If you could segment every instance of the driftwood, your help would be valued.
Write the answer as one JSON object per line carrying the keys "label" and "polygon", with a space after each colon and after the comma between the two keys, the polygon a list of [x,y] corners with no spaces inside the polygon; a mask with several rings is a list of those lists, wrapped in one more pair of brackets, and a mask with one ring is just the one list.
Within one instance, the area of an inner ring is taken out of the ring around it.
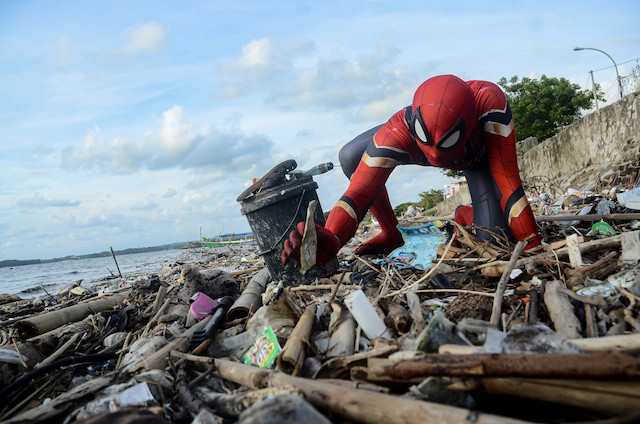
{"label": "driftwood", "polygon": [[90,320],[84,320],[79,322],[71,323],[65,325],[54,329],[42,334],[27,339],[28,342],[37,342],[41,340],[49,337],[53,337],[58,338],[67,333],[72,334],[84,334],[89,333],[96,330],[96,324]]}
{"label": "driftwood", "polygon": [[200,411],[205,410],[215,417],[212,412],[212,411],[205,407],[204,403],[199,399],[194,396],[187,381],[187,376],[184,367],[181,367],[177,373],[174,385],[182,402],[192,417],[195,417]]}
{"label": "driftwood", "polygon": [[385,317],[384,322],[386,326],[393,329],[400,334],[404,334],[409,332],[412,323],[412,319],[409,311],[397,302],[391,302],[386,305],[387,312]]}
{"label": "driftwood", "polygon": [[525,318],[527,323],[537,323],[539,319],[540,294],[536,288],[530,292],[530,301],[527,305],[527,314]]}
{"label": "driftwood", "polygon": [[167,287],[163,285],[161,285],[158,291],[150,312],[150,315],[153,316],[157,313],[161,306],[163,304],[166,297],[167,291]]}
{"label": "driftwood", "polygon": [[[589,338],[583,338],[567,340],[572,344],[579,348],[584,352],[592,353],[601,352],[626,353],[633,353],[640,352],[640,332],[635,334],[608,336]],[[438,352],[441,354],[445,353],[452,354],[471,354],[481,348],[476,346],[446,344],[440,346]]]}
{"label": "driftwood", "polygon": [[367,362],[368,373],[367,381],[379,384],[392,382],[397,383],[416,384],[428,377],[435,376],[464,377],[509,377],[625,380],[640,377],[640,358],[628,354],[612,353],[583,353],[581,354],[474,354],[468,355],[430,354],[418,359],[408,360],[395,363],[388,359],[370,358]]}
{"label": "driftwood", "polygon": [[580,338],[581,324],[573,312],[573,306],[566,295],[559,292],[557,289],[563,287],[562,281],[557,280],[546,282],[544,296],[544,300],[551,319],[553,322],[556,332],[567,339],[571,339]]}
{"label": "driftwood", "polygon": [[483,390],[496,394],[503,394],[538,400],[608,413],[619,414],[640,410],[640,382],[616,381],[606,381],[546,379],[498,378],[484,378],[478,380]]}
{"label": "driftwood", "polygon": [[293,388],[284,387],[282,388],[268,388],[240,393],[232,394],[213,392],[202,388],[195,391],[196,396],[207,406],[216,412],[216,414],[220,415],[227,419],[236,418],[245,410],[254,404],[270,396],[276,396],[284,394],[291,394],[303,397],[303,393]]}
{"label": "driftwood", "polygon": [[[260,389],[268,387],[293,387],[303,392],[307,401],[321,409],[328,410],[350,421],[361,423],[369,423],[406,424],[432,422],[460,423],[469,424],[469,411],[465,409],[390,395],[364,390],[353,389],[323,381],[313,380],[292,376],[280,372],[263,369],[220,359],[205,358],[215,365],[214,375],[237,383],[253,389]],[[481,424],[524,423],[524,421],[488,414],[474,414],[474,423]],[[178,355],[188,360],[193,355]]]}
{"label": "driftwood", "polygon": [[492,259],[501,256],[503,251],[489,242],[469,233],[463,226],[453,221],[452,224],[456,227],[457,233],[457,238],[458,242],[477,252],[479,256],[489,259]]}
{"label": "driftwood", "polygon": [[333,302],[331,306],[333,310],[329,327],[330,337],[329,345],[326,357],[331,358],[343,356],[349,356],[353,355],[355,346],[355,337],[356,325],[353,317],[344,304]]}
{"label": "driftwood", "polygon": [[64,413],[77,404],[84,397],[91,395],[108,386],[111,382],[111,377],[100,377],[88,381],[67,392],[63,393],[46,404],[35,407],[20,414],[15,417],[3,422],[8,423],[22,423],[45,422],[50,422],[56,417]]}
{"label": "driftwood", "polygon": [[176,338],[153,354],[146,358],[144,358],[138,362],[130,365],[125,368],[125,372],[133,373],[142,370],[162,369],[167,366],[170,352],[175,350],[180,351],[186,350],[192,337],[196,332],[204,329],[211,318],[211,316],[207,316],[206,318],[194,325],[187,330],[180,336]]}
{"label": "driftwood", "polygon": [[[607,249],[616,249],[620,247],[622,239],[622,234],[601,239],[594,240],[579,244],[580,252],[584,254]],[[547,252],[519,259],[516,263],[514,268],[519,268],[527,266],[528,264],[535,263],[541,260],[548,259],[556,260],[556,258],[561,259],[569,257],[569,249],[565,247],[551,252]],[[478,270],[488,267],[499,266],[504,266],[508,263],[505,261],[495,261],[485,264],[477,266],[473,269]]]}
{"label": "driftwood", "polygon": [[41,362],[37,364],[34,368],[39,368],[47,365],[53,362],[59,358],[63,354],[79,339],[81,335],[80,333],[76,333],[59,348],[45,359]]}
{"label": "driftwood", "polygon": [[149,321],[142,332],[141,337],[145,337],[152,329],[158,322],[160,317],[161,317],[171,304],[171,299],[166,299],[162,305],[157,310],[154,315]]}
{"label": "driftwood", "polygon": [[640,334],[636,333],[637,334],[611,336],[579,339],[568,340],[573,344],[585,352],[626,352],[631,353],[636,352],[640,352]]}
{"label": "driftwood", "polygon": [[504,292],[505,292],[507,283],[510,277],[510,273],[514,268],[516,262],[523,250],[526,243],[525,241],[518,241],[518,242],[509,261],[506,266],[497,287],[493,302],[491,317],[490,321],[492,325],[498,325],[500,320],[501,311]]}
{"label": "driftwood", "polygon": [[227,313],[227,319],[230,321],[241,318],[247,317],[251,312],[255,312],[262,304],[262,300],[261,295],[265,290],[270,278],[269,270],[265,267],[252,277],[240,296],[236,300]]}
{"label": "driftwood", "polygon": [[55,311],[49,312],[16,322],[14,325],[22,338],[27,338],[42,334],[62,326],[68,323],[80,321],[91,314],[95,314],[121,304],[128,294],[116,294],[111,296],[105,297],[88,302],[79,304]]}
{"label": "driftwood", "polygon": [[308,341],[315,318],[317,304],[310,304],[305,310],[292,332],[277,359],[278,367],[283,371],[289,374],[299,375],[303,367],[305,356],[305,348]]}
{"label": "driftwood", "polygon": [[581,254],[579,246],[580,244],[577,234],[572,234],[566,237],[566,242],[569,254],[569,258],[570,262],[572,268],[577,269],[583,266],[582,254]]}
{"label": "driftwood", "polygon": [[412,322],[412,318],[410,312],[400,304],[395,302],[388,305],[388,310],[385,319],[385,324],[393,329],[400,334],[404,334],[410,331]]}
{"label": "driftwood", "polygon": [[640,219],[640,213],[620,213],[618,214],[596,214],[574,215],[546,215],[536,216],[535,218],[537,222],[548,221],[546,222],[568,221],[572,221],[576,220],[581,221],[597,221],[605,219],[612,220],[629,220]]}
{"label": "driftwood", "polygon": [[572,288],[583,283],[586,277],[590,277],[596,279],[601,279],[605,278],[614,272],[617,268],[617,260],[618,252],[612,251],[597,261],[590,265],[583,266],[577,269],[571,269],[569,268],[565,270],[566,284],[567,288]]}
{"label": "driftwood", "polygon": [[595,309],[591,304],[585,304],[585,311],[586,329],[587,337],[598,337],[598,330]]}
{"label": "driftwood", "polygon": [[415,290],[412,290],[405,293],[407,304],[411,315],[412,321],[411,331],[414,335],[420,333],[424,329],[425,323],[424,318],[422,312],[422,306],[419,298],[415,292]]}
{"label": "driftwood", "polygon": [[390,345],[391,346],[379,347],[375,347],[370,351],[358,353],[347,357],[337,357],[324,362],[314,376],[315,379],[338,378],[340,379],[349,378],[350,374],[350,369],[356,366],[366,365],[366,361],[370,358],[375,357],[387,357],[398,350],[398,346]]}
{"label": "driftwood", "polygon": [[573,290],[562,287],[557,287],[556,289],[558,293],[564,294],[587,305],[602,307],[606,306],[606,302],[603,298],[598,296],[594,296],[580,295],[573,291]]}

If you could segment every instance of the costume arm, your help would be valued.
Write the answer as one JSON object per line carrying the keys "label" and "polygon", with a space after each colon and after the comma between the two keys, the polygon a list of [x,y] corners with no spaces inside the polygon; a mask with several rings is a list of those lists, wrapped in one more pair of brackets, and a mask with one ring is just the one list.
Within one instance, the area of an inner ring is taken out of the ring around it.
{"label": "costume arm", "polygon": [[481,101],[480,105],[485,112],[480,115],[479,120],[480,129],[486,142],[490,167],[495,181],[501,194],[501,207],[504,212],[511,230],[518,241],[533,235],[526,248],[531,248],[540,245],[540,239],[533,213],[523,189],[517,162],[516,139],[513,116],[509,105],[501,89],[494,84],[486,83],[479,93]]}
{"label": "costume arm", "polygon": [[368,145],[351,179],[347,190],[334,207],[329,216],[325,227],[338,237],[341,246],[347,243],[354,235],[360,222],[378,195],[383,189],[386,181],[393,170],[399,164],[410,163],[412,159],[408,149],[413,141],[404,123],[404,111],[400,111],[378,130]]}

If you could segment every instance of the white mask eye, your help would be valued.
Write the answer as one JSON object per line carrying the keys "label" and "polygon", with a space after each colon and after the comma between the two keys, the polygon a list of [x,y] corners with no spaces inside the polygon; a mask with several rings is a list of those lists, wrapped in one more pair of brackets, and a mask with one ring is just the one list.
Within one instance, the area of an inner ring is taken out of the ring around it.
{"label": "white mask eye", "polygon": [[456,131],[443,140],[438,144],[438,148],[445,149],[452,147],[457,144],[460,138],[461,132],[460,130],[456,130]]}
{"label": "white mask eye", "polygon": [[428,142],[428,139],[422,126],[418,120],[416,119],[414,122],[414,127],[415,133],[420,140],[421,142],[426,143]]}

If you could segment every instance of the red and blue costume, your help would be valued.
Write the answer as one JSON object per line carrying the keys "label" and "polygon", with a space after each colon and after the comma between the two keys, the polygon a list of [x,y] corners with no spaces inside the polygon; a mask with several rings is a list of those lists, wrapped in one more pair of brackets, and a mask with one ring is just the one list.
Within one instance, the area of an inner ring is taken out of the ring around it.
{"label": "red and blue costume", "polygon": [[[344,146],[340,153],[340,160],[345,173],[350,179],[350,186],[331,211],[325,227],[319,227],[318,261],[323,262],[325,256],[330,258],[353,237],[362,218],[369,209],[380,223],[382,232],[358,248],[357,253],[387,253],[402,244],[402,238],[396,227],[397,222],[384,184],[396,166],[408,164],[431,166],[464,171],[470,190],[473,207],[460,207],[456,212],[456,221],[466,225],[471,224],[497,232],[503,231],[521,241],[529,237],[528,249],[538,246],[540,241],[534,217],[522,186],[517,163],[515,130],[511,110],[503,92],[497,85],[484,81],[464,81],[452,75],[443,75],[431,78],[422,83],[415,93],[412,105],[397,112],[384,124],[362,134]],[[284,261],[298,253],[300,230],[304,230],[304,223],[300,223],[290,236],[282,256]],[[489,238],[489,234],[478,232],[481,237]]]}

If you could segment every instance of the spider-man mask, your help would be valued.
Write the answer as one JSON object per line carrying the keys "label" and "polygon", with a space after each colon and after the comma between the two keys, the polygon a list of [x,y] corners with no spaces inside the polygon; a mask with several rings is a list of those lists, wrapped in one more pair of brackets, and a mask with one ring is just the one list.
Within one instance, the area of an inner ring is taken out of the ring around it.
{"label": "spider-man mask", "polygon": [[407,117],[407,123],[411,132],[425,156],[432,165],[442,167],[460,168],[466,156],[465,145],[467,140],[476,127],[476,113],[474,96],[468,85],[460,79],[452,75],[443,75],[431,78],[422,83],[416,91],[413,100],[411,116]]}

